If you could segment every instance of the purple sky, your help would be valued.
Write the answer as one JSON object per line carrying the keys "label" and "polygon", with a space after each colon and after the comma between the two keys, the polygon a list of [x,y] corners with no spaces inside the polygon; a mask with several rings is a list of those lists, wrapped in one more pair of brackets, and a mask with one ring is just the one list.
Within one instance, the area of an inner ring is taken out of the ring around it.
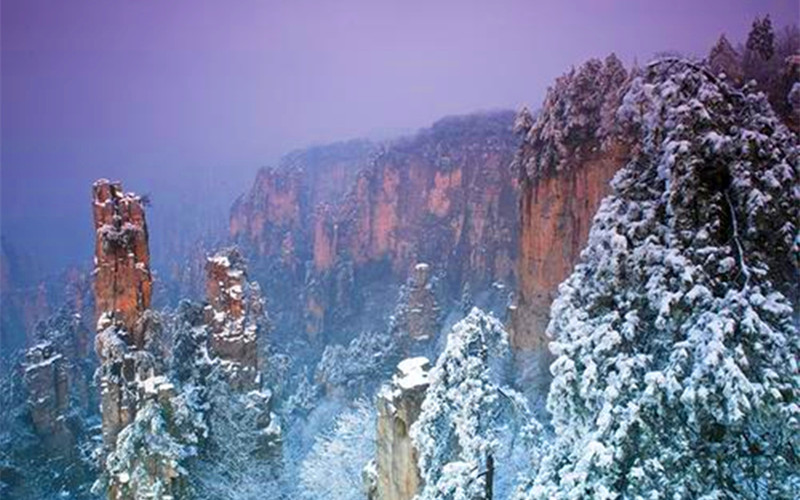
{"label": "purple sky", "polygon": [[98,177],[121,179],[128,189],[153,193],[153,232],[158,235],[160,221],[172,210],[193,211],[186,192],[220,183],[219,207],[227,206],[234,194],[247,188],[256,169],[292,149],[309,144],[419,128],[444,115],[483,109],[539,104],[549,83],[573,64],[614,51],[626,62],[647,60],[655,52],[669,49],[704,55],[721,31],[737,42],[744,38],[754,15],[770,13],[776,26],[798,22],[798,0],[546,1],[378,1],[98,1],[2,0],[2,211],[2,233],[16,247],[40,257],[51,271],[67,263],[89,262],[91,249],[89,186]]}

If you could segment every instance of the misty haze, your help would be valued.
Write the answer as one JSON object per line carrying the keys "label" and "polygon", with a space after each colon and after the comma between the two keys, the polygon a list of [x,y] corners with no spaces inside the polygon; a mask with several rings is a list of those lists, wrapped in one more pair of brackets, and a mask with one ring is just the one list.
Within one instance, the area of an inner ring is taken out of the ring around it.
{"label": "misty haze", "polygon": [[605,1],[188,1],[0,0],[0,499],[296,500],[800,499],[800,5],[797,0]]}

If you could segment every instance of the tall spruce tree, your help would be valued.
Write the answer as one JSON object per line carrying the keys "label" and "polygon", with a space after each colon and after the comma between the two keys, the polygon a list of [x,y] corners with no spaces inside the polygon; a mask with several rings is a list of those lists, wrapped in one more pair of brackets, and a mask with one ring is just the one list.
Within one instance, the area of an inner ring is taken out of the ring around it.
{"label": "tall spruce tree", "polygon": [[[453,327],[447,338],[447,344],[430,373],[430,381],[418,420],[411,426],[411,436],[419,454],[419,466],[424,485],[417,500],[487,500],[493,498],[493,493],[498,487],[515,479],[513,471],[527,470],[528,464],[514,463],[513,447],[522,445],[527,449],[537,449],[531,444],[538,434],[538,425],[530,417],[526,402],[522,396],[504,384],[503,366],[509,361],[510,353],[507,334],[498,320],[475,307],[469,315]],[[498,477],[498,470],[507,477]]]}
{"label": "tall spruce tree", "polygon": [[746,46],[748,50],[757,54],[765,61],[770,60],[774,54],[774,33],[769,15],[762,19],[756,18],[753,23],[747,39]]}

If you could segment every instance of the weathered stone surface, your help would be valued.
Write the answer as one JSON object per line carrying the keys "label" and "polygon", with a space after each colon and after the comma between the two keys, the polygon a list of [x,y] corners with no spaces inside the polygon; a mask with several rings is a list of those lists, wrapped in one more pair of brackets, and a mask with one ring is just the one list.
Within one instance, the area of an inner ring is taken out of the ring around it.
{"label": "weathered stone surface", "polygon": [[318,205],[337,201],[348,192],[358,172],[367,165],[375,150],[375,146],[367,141],[350,141],[323,147],[316,147],[294,152],[284,157],[276,168],[265,168],[260,170],[250,191],[236,201],[230,215],[230,234],[234,240],[247,243],[255,255],[266,257],[276,257],[293,272],[302,271],[298,266],[309,260],[311,248],[309,242],[311,237],[309,229],[314,228],[311,215]]}
{"label": "weathered stone surface", "polygon": [[44,341],[28,349],[26,355],[24,371],[28,394],[28,405],[34,430],[49,451],[64,458],[74,454],[75,436],[67,424],[70,409],[69,378],[69,365],[64,356],[49,341]]}
{"label": "weathered stone surface", "polygon": [[[93,207],[94,225],[96,232],[94,277],[96,318],[105,313],[111,313],[130,332],[134,331],[134,326],[141,315],[150,305],[152,289],[152,280],[149,264],[148,234],[143,201],[136,195],[124,192],[120,183],[112,183],[106,180],[98,180],[93,187]],[[137,347],[141,348],[143,339],[131,339]]]}
{"label": "weathered stone surface", "polygon": [[518,268],[518,302],[511,329],[513,345],[518,348],[535,349],[545,346],[546,341],[545,331],[549,320],[549,309],[560,283],[569,276],[587,240],[592,220],[602,200],[609,192],[609,181],[626,159],[624,148],[616,146],[590,159],[583,161],[575,168],[554,177],[542,178],[530,183],[523,183],[520,205],[521,229]]}
{"label": "weathered stone surface", "polygon": [[438,331],[439,323],[438,318],[440,310],[430,282],[430,265],[423,263],[415,265],[409,293],[408,326],[410,338],[419,339],[434,338]]}
{"label": "weathered stone surface", "polygon": [[424,261],[445,275],[447,295],[458,297],[466,281],[479,291],[498,280],[513,285],[518,244],[517,183],[508,166],[518,143],[511,131],[512,112],[497,112],[444,119],[411,137],[391,142],[379,149],[350,153],[336,169],[313,168],[306,164],[283,164],[279,169],[261,171],[252,190],[234,206],[231,216],[231,235],[247,253],[255,275],[264,286],[269,296],[287,297],[276,304],[276,325],[290,325],[293,332],[303,329],[311,341],[346,324],[351,325],[365,312],[366,302],[360,291],[374,285],[397,285],[405,281],[417,262]]}
{"label": "weathered stone surface", "polygon": [[409,434],[410,427],[418,418],[428,385],[429,361],[425,358],[410,358],[401,362],[391,383],[380,391],[377,402],[378,410],[376,450],[377,448],[376,465],[377,476],[376,487],[376,498],[380,500],[411,500],[420,491],[421,479],[417,464],[417,452]]}
{"label": "weathered stone surface", "polygon": [[77,306],[70,304],[63,307],[55,314],[45,321],[40,321],[35,328],[35,334],[36,344],[28,350],[29,357],[43,345],[51,345],[53,355],[57,354],[62,356],[63,365],[68,381],[68,394],[71,405],[75,412],[87,415],[95,412],[97,403],[92,383],[92,377],[96,366],[96,362],[91,345],[92,335],[84,323],[81,314],[73,312]]}
{"label": "weathered stone surface", "polygon": [[517,349],[532,350],[546,348],[550,306],[557,292],[558,285],[570,274],[587,240],[592,220],[602,200],[609,192],[609,181],[629,157],[629,147],[617,133],[614,116],[619,105],[627,75],[620,62],[612,54],[603,62],[593,59],[580,68],[558,79],[554,87],[549,90],[542,109],[535,120],[523,111],[517,119],[516,129],[524,138],[514,162],[520,181],[519,217],[521,222],[519,258],[517,262],[518,292],[512,312],[510,329],[512,345]]}
{"label": "weathered stone surface", "polygon": [[419,263],[414,267],[412,275],[408,282],[406,289],[404,317],[405,325],[409,337],[414,340],[426,340],[435,338],[440,326],[440,309],[430,276],[431,271],[429,265],[425,263]]}
{"label": "weathered stone surface", "polygon": [[223,364],[229,376],[229,381],[234,387],[247,388],[255,388],[258,383],[258,334],[267,327],[263,301],[258,283],[247,281],[247,271],[244,259],[236,248],[229,248],[221,251],[207,259],[207,278],[206,287],[208,304],[205,309],[206,322],[209,326],[209,350],[212,355],[218,357]]}
{"label": "weathered stone surface", "polygon": [[154,363],[151,355],[144,350],[148,334],[149,322],[145,316],[151,300],[152,279],[149,267],[148,235],[143,200],[132,193],[124,193],[121,184],[99,179],[93,186],[93,213],[96,232],[94,284],[97,325],[95,348],[100,362],[99,375],[103,439],[107,450],[114,447],[118,433],[135,418],[137,398],[136,380],[152,375]]}
{"label": "weathered stone surface", "polygon": [[510,132],[511,113],[499,112],[493,114],[446,118],[409,139],[397,141],[379,154],[371,167],[360,174],[352,191],[343,202],[335,216],[338,227],[337,254],[346,255],[358,266],[385,261],[393,275],[404,280],[417,262],[423,261],[446,270],[459,291],[462,280],[478,283],[512,279],[513,245],[516,241],[514,216],[515,211],[516,185],[508,168],[516,142]]}
{"label": "weathered stone surface", "polygon": [[[335,230],[333,218],[324,212],[333,210],[335,205],[350,189],[359,171],[367,166],[376,151],[376,146],[368,141],[351,141],[294,152],[284,157],[276,168],[261,169],[251,190],[237,200],[230,213],[230,235],[249,257],[251,275],[258,279],[271,301],[276,325],[285,325],[287,336],[306,331],[309,338],[315,339],[323,329],[326,313],[331,310],[329,294],[336,286],[337,276],[335,259],[334,234]],[[314,270],[315,265],[328,272]],[[319,244],[311,244],[316,237]]]}
{"label": "weathered stone surface", "polygon": [[98,322],[98,332],[95,338],[95,347],[99,360],[98,376],[100,393],[100,405],[103,440],[106,449],[112,449],[115,445],[117,436],[122,429],[133,421],[136,414],[138,397],[137,380],[151,376],[154,371],[153,360],[147,352],[128,343],[132,337],[121,322],[115,320],[109,315],[102,315]]}

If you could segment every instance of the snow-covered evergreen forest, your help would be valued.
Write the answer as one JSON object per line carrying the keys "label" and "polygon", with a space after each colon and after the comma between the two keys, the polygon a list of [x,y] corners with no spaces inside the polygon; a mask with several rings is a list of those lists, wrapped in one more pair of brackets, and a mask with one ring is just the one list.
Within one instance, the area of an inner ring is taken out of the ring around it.
{"label": "snow-covered evergreen forest", "polygon": [[[326,250],[316,247],[302,271],[305,295],[269,297],[287,267],[231,245],[202,259],[209,277],[203,293],[151,306],[147,263],[138,261],[148,230],[135,216],[147,200],[111,187],[116,213],[96,228],[95,289],[72,295],[60,312],[36,324],[25,349],[0,351],[0,499],[299,499],[334,500],[731,499],[800,499],[800,31],[760,16],[740,43],[723,34],[704,55],[665,53],[627,68],[615,55],[580,63],[556,80],[540,106],[525,107],[505,125],[517,141],[510,161],[499,166],[514,175],[515,189],[534,189],[563,177],[565,186],[583,182],[576,172],[620,160],[596,212],[592,212],[586,240],[551,299],[548,325],[539,349],[522,350],[514,339],[520,303],[515,282],[459,280],[455,292],[453,275],[466,269],[415,263],[404,283],[391,284],[379,266],[358,268],[358,255],[313,274],[327,262]],[[370,174],[353,181],[357,187],[344,205],[348,216],[362,212],[356,195],[379,184],[373,227],[401,217],[387,209],[393,177]],[[101,303],[104,256],[118,256],[110,289],[118,309],[87,317],[85,298]],[[448,168],[458,159],[447,147],[461,129],[444,122],[426,153]],[[263,210],[286,217],[293,179],[279,181],[283,197]],[[335,305],[335,332],[316,333],[325,300]],[[125,285],[136,284],[134,321],[121,315]],[[347,226],[314,226],[314,233],[345,239]],[[445,250],[472,264],[489,251]],[[302,243],[287,238],[269,243],[286,255]],[[281,305],[301,300],[310,312],[303,316]],[[378,155],[382,147],[358,143],[359,155]],[[432,212],[448,210],[444,195],[436,195]],[[368,273],[380,275],[362,290],[356,284]],[[360,316],[343,308],[354,303],[370,312]],[[455,177],[435,176],[437,190]],[[400,139],[393,154],[412,148]],[[462,220],[456,231],[478,231]],[[423,228],[435,240],[438,225]],[[500,212],[492,198],[486,212]],[[119,270],[129,261],[131,278]],[[175,281],[160,289],[182,289]]]}

